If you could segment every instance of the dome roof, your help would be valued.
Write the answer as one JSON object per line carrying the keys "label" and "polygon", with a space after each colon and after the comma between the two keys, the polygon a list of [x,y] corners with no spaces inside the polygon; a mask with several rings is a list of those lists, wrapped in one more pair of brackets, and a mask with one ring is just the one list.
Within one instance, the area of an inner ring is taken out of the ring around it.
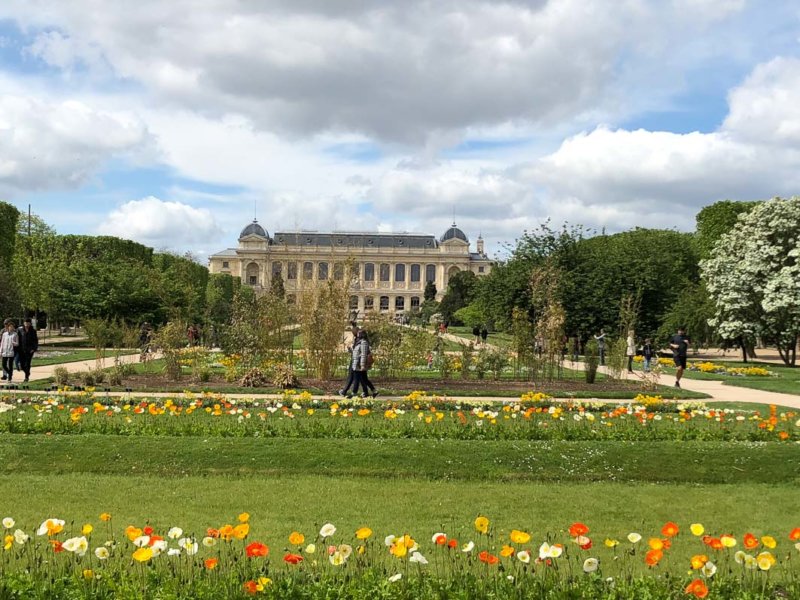
{"label": "dome roof", "polygon": [[241,239],[249,235],[254,235],[265,238],[269,237],[267,232],[261,225],[260,226],[255,218],[252,223],[248,224],[241,232],[239,239]]}
{"label": "dome roof", "polygon": [[445,242],[453,239],[457,239],[468,243],[469,241],[467,237],[462,230],[458,228],[454,222],[450,228],[441,236],[440,241]]}

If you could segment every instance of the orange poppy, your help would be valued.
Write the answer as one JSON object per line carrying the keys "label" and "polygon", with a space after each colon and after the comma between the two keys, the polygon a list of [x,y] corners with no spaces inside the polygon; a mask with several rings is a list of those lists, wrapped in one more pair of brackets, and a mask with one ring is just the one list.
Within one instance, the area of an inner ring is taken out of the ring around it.
{"label": "orange poppy", "polygon": [[789,536],[789,540],[796,541],[800,540],[800,527],[796,528],[795,528],[790,532]]}
{"label": "orange poppy", "polygon": [[246,547],[246,556],[250,558],[257,557],[266,557],[269,552],[269,548],[265,544],[258,542],[253,542]]}
{"label": "orange poppy", "polygon": [[499,563],[499,558],[485,550],[479,553],[479,560],[487,564],[492,565]]}
{"label": "orange poppy", "polygon": [[205,568],[211,570],[216,568],[219,562],[217,558],[209,558],[204,561],[204,564]]}
{"label": "orange poppy", "polygon": [[694,555],[691,559],[691,566],[693,570],[699,570],[707,563],[709,559],[707,555]]}
{"label": "orange poppy", "polygon": [[708,596],[709,591],[707,586],[702,579],[695,579],[685,588],[685,593],[694,595],[695,597],[700,599],[705,598]]}
{"label": "orange poppy", "polygon": [[649,547],[653,550],[659,550],[659,551],[664,549],[664,544],[662,539],[656,538],[650,538],[648,542]]}
{"label": "orange poppy", "polygon": [[678,534],[679,530],[678,525],[670,521],[663,526],[661,531],[662,535],[668,538],[673,537]]}
{"label": "orange poppy", "polygon": [[441,534],[435,537],[435,543],[438,545],[444,546],[447,542],[447,536],[443,534]]}
{"label": "orange poppy", "polygon": [[743,544],[746,549],[754,549],[759,546],[759,542],[758,538],[751,533],[746,533],[743,538]]}
{"label": "orange poppy", "polygon": [[252,595],[256,595],[258,591],[258,585],[255,581],[251,580],[244,583],[244,590],[246,594]]}
{"label": "orange poppy", "polygon": [[515,553],[515,549],[513,547],[506,545],[504,545],[500,552],[501,556],[506,557],[506,558],[511,556]]}
{"label": "orange poppy", "polygon": [[587,534],[589,532],[589,528],[584,524],[580,522],[576,522],[571,525],[569,529],[569,532],[572,537],[576,537]]}
{"label": "orange poppy", "polygon": [[303,534],[295,531],[289,535],[289,543],[293,545],[299,545],[303,544],[305,539]]}
{"label": "orange poppy", "polygon": [[453,549],[457,548],[458,546],[458,541],[455,539],[450,539],[447,544],[448,548]]}
{"label": "orange poppy", "polygon": [[645,561],[647,565],[652,566],[656,566],[660,561],[663,557],[663,551],[654,549],[647,552],[645,556]]}

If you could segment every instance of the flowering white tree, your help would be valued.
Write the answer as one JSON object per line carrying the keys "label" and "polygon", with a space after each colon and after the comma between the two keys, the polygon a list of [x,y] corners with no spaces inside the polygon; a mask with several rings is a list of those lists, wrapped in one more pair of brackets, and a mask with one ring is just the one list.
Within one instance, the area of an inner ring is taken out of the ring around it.
{"label": "flowering white tree", "polygon": [[800,331],[800,196],[787,199],[776,198],[758,205],[751,212],[741,215],[733,229],[721,237],[715,245],[708,260],[701,261],[702,274],[705,279],[708,291],[716,306],[716,313],[710,324],[716,327],[723,338],[736,339],[759,337],[776,345],[785,364],[793,366],[796,362],[796,352]]}

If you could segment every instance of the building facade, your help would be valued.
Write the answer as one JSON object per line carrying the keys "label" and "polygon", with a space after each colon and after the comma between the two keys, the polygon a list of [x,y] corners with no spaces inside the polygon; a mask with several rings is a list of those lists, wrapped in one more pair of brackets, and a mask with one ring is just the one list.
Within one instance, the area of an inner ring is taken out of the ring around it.
{"label": "building facade", "polygon": [[493,265],[485,253],[483,238],[477,237],[476,252],[471,252],[468,237],[454,224],[438,239],[432,235],[400,233],[302,232],[277,232],[272,236],[255,220],[242,229],[237,246],[209,256],[210,273],[226,273],[241,278],[242,283],[260,291],[269,289],[272,279],[281,276],[290,303],[305,285],[330,279],[344,279],[346,266],[351,265],[354,277],[351,287],[350,310],[362,315],[371,310],[399,314],[411,312],[420,307],[427,282],[433,281],[437,290],[437,300],[441,299],[452,276],[459,271],[471,271],[478,276],[488,274]]}

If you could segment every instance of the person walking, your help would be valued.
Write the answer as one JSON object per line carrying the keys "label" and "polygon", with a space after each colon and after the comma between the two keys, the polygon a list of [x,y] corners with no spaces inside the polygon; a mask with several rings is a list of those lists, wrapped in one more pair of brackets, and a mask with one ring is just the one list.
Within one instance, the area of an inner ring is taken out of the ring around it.
{"label": "person walking", "polygon": [[594,336],[594,338],[597,342],[599,357],[599,365],[604,367],[605,361],[605,350],[606,336],[605,332],[603,328],[601,328],[599,334]]}
{"label": "person walking", "polygon": [[345,396],[350,399],[354,395],[350,393],[350,389],[355,383],[357,386],[356,376],[353,364],[353,356],[357,342],[359,330],[356,324],[353,322],[351,331],[353,335],[351,343],[347,348],[350,355],[348,363],[347,378],[345,386],[338,391],[339,396]]}
{"label": "person walking", "polygon": [[0,357],[2,357],[2,380],[12,381],[13,377],[14,359],[18,343],[18,337],[14,322],[7,318],[4,322],[4,330],[0,342]]}
{"label": "person walking", "polygon": [[650,338],[646,338],[644,342],[642,350],[643,358],[643,369],[646,374],[650,372],[651,361],[654,355],[652,344]]}
{"label": "person walking", "polygon": [[487,327],[483,326],[480,331],[480,337],[483,345],[485,345],[488,337],[488,332]]}
{"label": "person walking", "polygon": [[673,357],[676,368],[676,376],[675,387],[680,388],[680,381],[687,365],[688,347],[690,343],[688,336],[685,336],[685,327],[679,327],[676,334],[671,339],[670,346],[673,351]]}
{"label": "person walking", "polygon": [[480,344],[480,336],[481,330],[479,326],[475,325],[472,329],[472,333],[475,339],[475,341],[476,345]]}
{"label": "person walking", "polygon": [[25,318],[23,325],[17,331],[18,344],[17,351],[17,356],[19,357],[21,369],[24,373],[24,382],[28,382],[30,377],[31,363],[34,353],[38,351],[38,335],[32,324],[31,318]]}
{"label": "person walking", "polygon": [[360,396],[363,398],[370,394],[374,399],[378,394],[377,390],[368,377],[368,371],[371,367],[373,363],[373,359],[366,331],[361,330],[358,335],[355,347],[353,351],[351,364],[356,378],[353,393],[358,395],[360,386],[361,388]]}
{"label": "person walking", "polygon": [[628,333],[626,341],[626,345],[627,367],[628,373],[633,373],[633,359],[636,353],[635,331],[632,328]]}
{"label": "person walking", "polygon": [[580,337],[576,334],[572,339],[572,362],[577,363],[579,358],[580,350]]}

